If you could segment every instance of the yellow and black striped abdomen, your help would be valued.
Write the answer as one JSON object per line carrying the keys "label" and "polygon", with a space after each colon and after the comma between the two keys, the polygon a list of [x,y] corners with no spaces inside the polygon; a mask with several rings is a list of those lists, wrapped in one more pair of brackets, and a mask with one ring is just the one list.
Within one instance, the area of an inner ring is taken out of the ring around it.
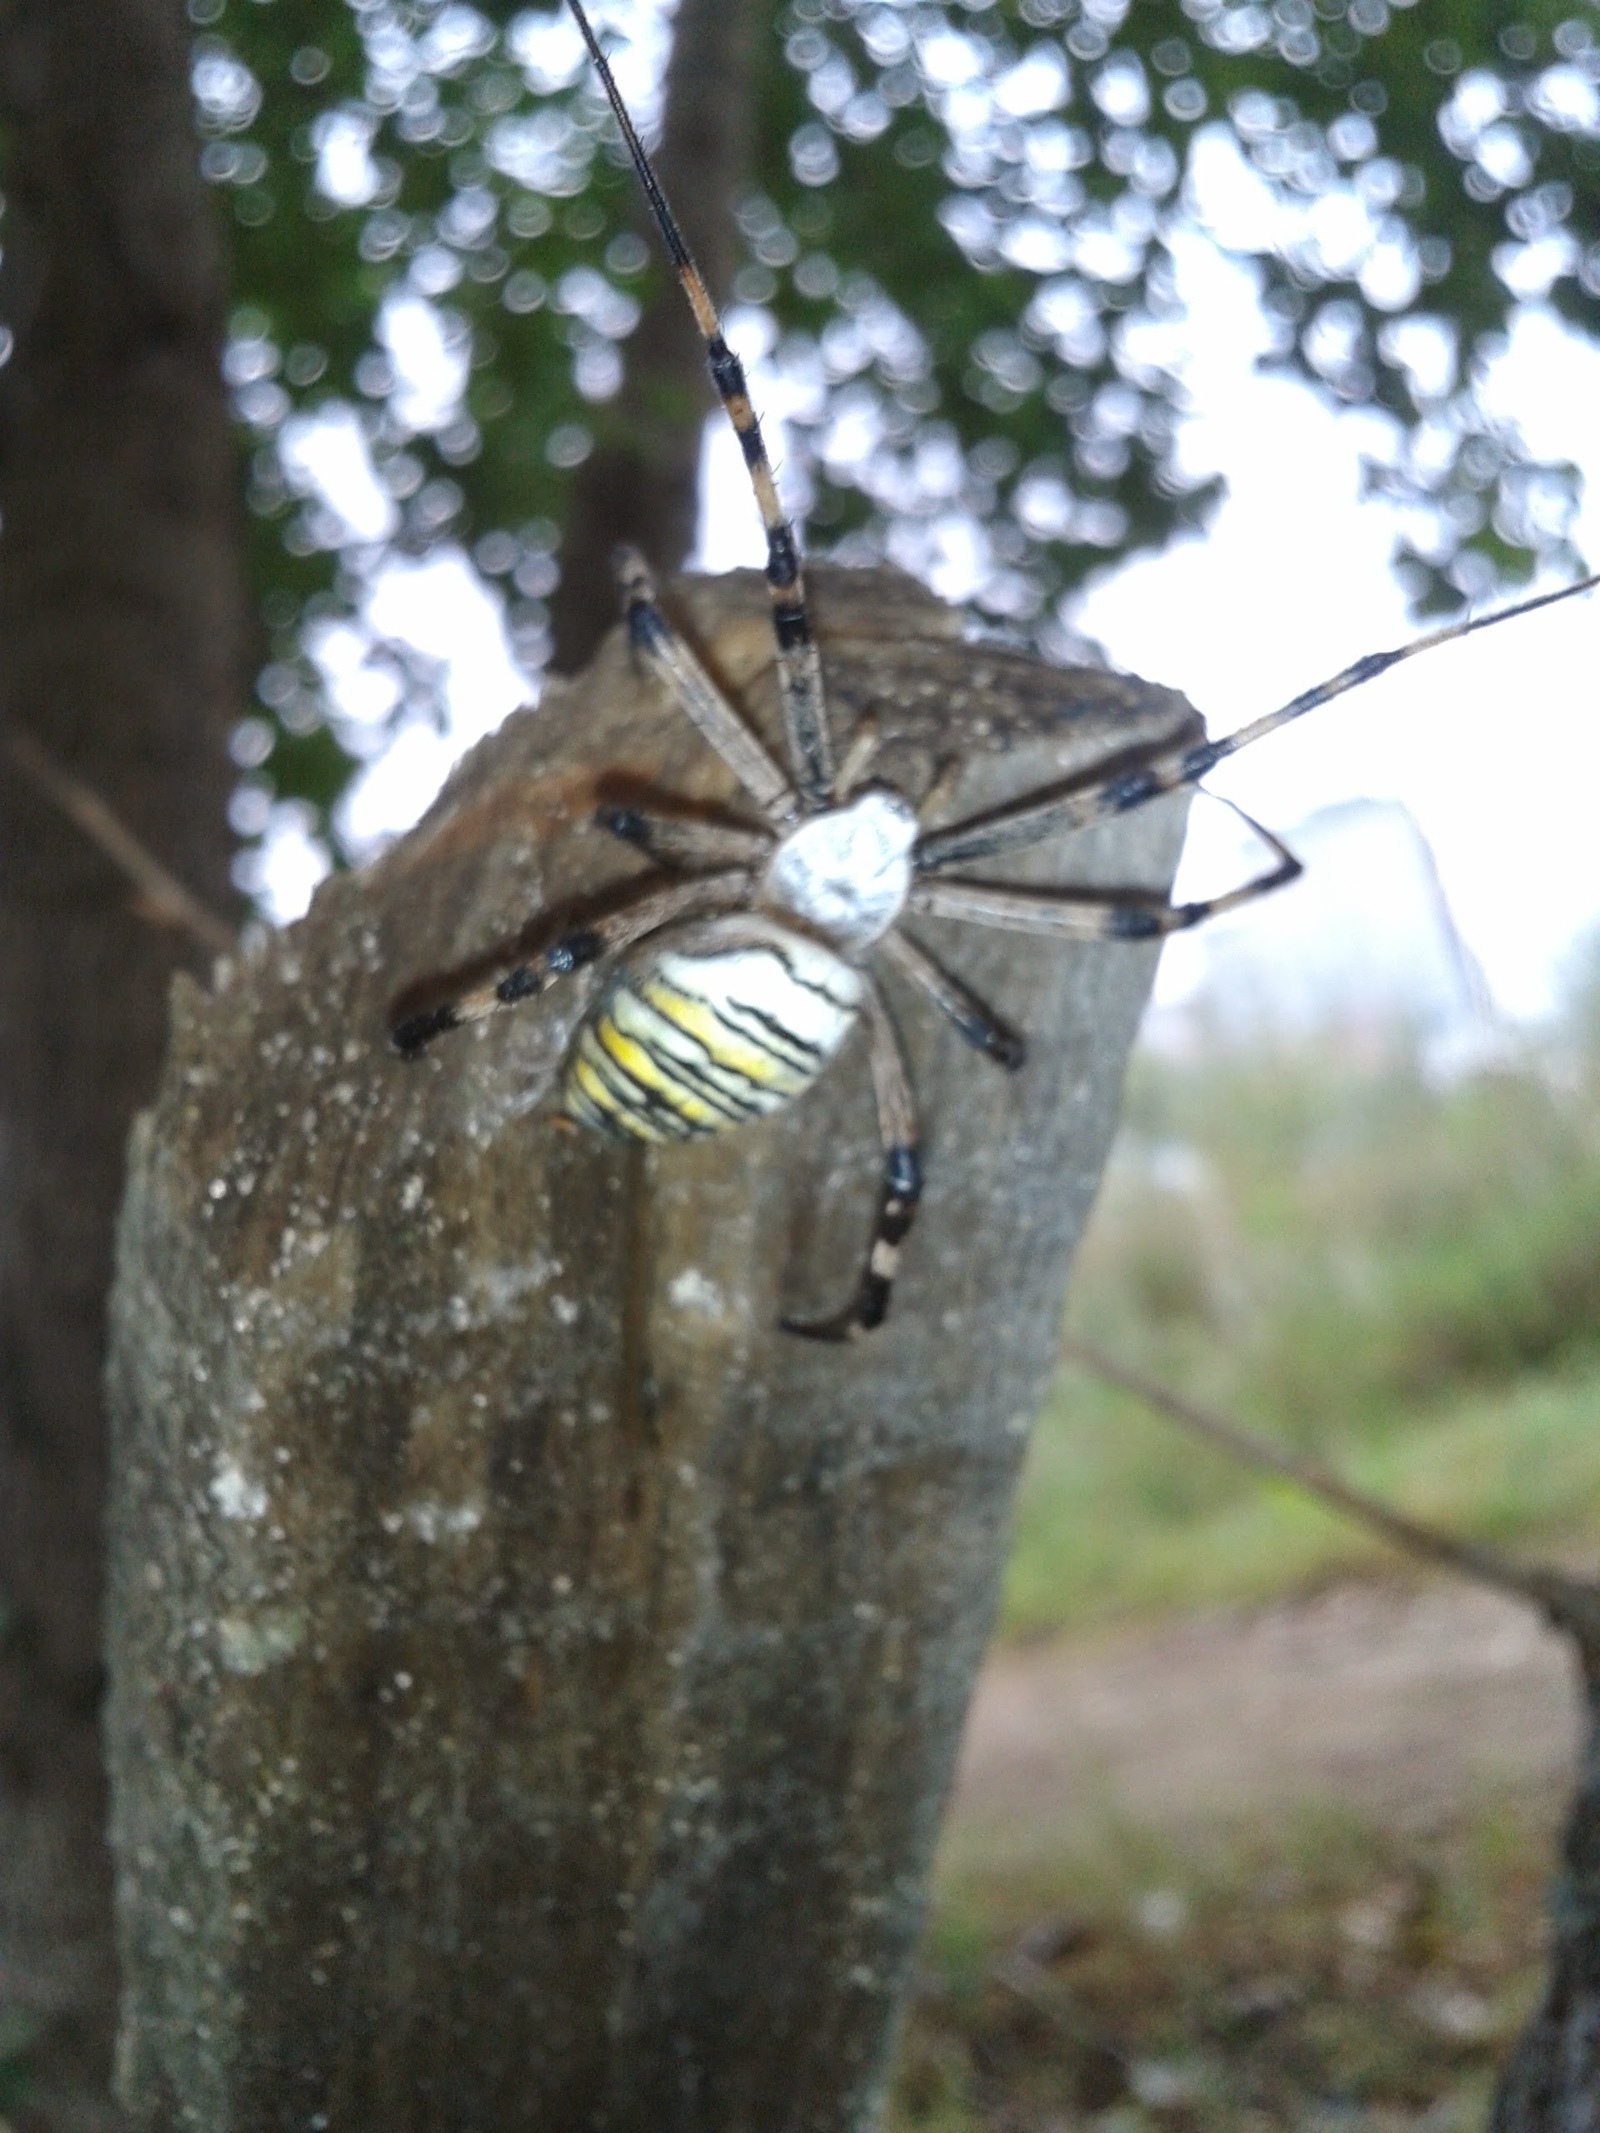
{"label": "yellow and black striped abdomen", "polygon": [[674,930],[647,944],[616,971],[577,1034],[566,1070],[561,1107],[574,1122],[609,1135],[663,1141],[720,1132],[777,1109],[808,1088],[843,1041],[860,1007],[861,984],[856,972],[823,945],[770,922],[748,918]]}

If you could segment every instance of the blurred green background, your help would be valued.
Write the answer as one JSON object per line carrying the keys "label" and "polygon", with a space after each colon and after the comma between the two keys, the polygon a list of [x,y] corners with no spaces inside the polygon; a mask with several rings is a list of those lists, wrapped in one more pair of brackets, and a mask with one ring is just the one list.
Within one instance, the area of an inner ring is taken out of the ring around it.
{"label": "blurred green background", "polygon": [[[1474,1070],[1440,1080],[1416,1035],[1397,1022],[1382,1042],[1262,1041],[1142,1050],[1133,1066],[1124,1126],[1076,1271],[1067,1328],[1254,1430],[1314,1453],[1391,1505],[1519,1554],[1592,1565],[1600,1484],[1600,953],[1577,962],[1559,1014],[1501,1037]],[[1282,1799],[1174,1830],[1111,1805],[1096,1821],[1063,1798],[1020,1827],[958,1802],[895,2087],[893,2132],[1181,2128],[1251,2133],[1444,2133],[1485,2124],[1495,2077],[1537,1993],[1561,1782],[1499,1786],[1393,1813],[1343,1798],[1333,1772],[1321,1793]],[[1420,1583],[1425,1575],[1284,1484],[1261,1480],[1082,1370],[1063,1367],[1039,1424],[1022,1485],[1002,1613],[1002,1652],[1159,1648],[1196,1610],[1242,1624],[1351,1578]]]}
{"label": "blurred green background", "polygon": [[[1314,1044],[1135,1059],[1120,1138],[1074,1274],[1068,1329],[1252,1427],[1318,1455],[1385,1500],[1459,1534],[1559,1554],[1592,1537],[1600,1489],[1600,958],[1576,972],[1561,1016],[1510,1039],[1493,1067],[1438,1087],[1402,1027],[1383,1056],[1361,1062]],[[1184,1437],[1128,1395],[1065,1370],[1040,1421],[1023,1484],[1002,1620],[1010,1635],[1086,1625],[1175,1606],[1260,1599],[1380,1560],[1378,1545],[1284,1484],[1264,1481]]]}

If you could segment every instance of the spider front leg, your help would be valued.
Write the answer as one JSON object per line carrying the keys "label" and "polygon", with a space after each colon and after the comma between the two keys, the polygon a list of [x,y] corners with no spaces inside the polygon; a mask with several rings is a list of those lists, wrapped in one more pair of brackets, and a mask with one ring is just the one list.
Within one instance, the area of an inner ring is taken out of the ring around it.
{"label": "spider front leg", "polygon": [[1091,890],[1014,887],[957,881],[918,880],[909,892],[908,907],[925,914],[1060,938],[1142,940],[1185,930],[1287,885],[1303,872],[1302,864],[1283,842],[1262,825],[1245,814],[1247,824],[1278,856],[1273,869],[1219,896],[1174,905],[1159,898]]}
{"label": "spider front leg", "polygon": [[644,890],[616,909],[581,926],[568,928],[542,948],[529,952],[520,937],[507,948],[433,980],[425,980],[407,989],[391,1010],[390,1040],[402,1057],[414,1060],[436,1037],[542,994],[563,978],[677,920],[710,916],[742,906],[751,894],[752,876],[746,869],[731,870]]}
{"label": "spider front leg", "polygon": [[596,809],[595,824],[662,866],[676,871],[737,867],[759,868],[770,857],[775,839],[768,833],[690,816],[676,816],[625,803],[605,803]]}
{"label": "spider front leg", "polygon": [[687,643],[673,630],[658,606],[652,576],[638,551],[624,546],[616,551],[614,561],[629,634],[636,658],[666,689],[770,820],[781,823],[796,815],[799,805],[797,796],[774,760],[724,697]]}
{"label": "spider front leg", "polygon": [[903,1242],[911,1227],[922,1190],[914,1098],[899,1041],[883,999],[870,980],[866,982],[863,1009],[868,1029],[870,1061],[884,1161],[878,1208],[871,1245],[853,1300],[834,1317],[813,1323],[784,1319],[783,1330],[814,1340],[845,1342],[880,1327],[888,1313]]}
{"label": "spider front leg", "polygon": [[[925,874],[1023,849],[1050,837],[1112,819],[1182,787],[1196,784],[1215,766],[1316,709],[1363,686],[1391,668],[1439,646],[1526,615],[1600,586],[1599,574],[1490,613],[1451,623],[1391,650],[1361,657],[1336,675],[1223,737],[1152,746],[1102,773],[1091,772],[928,834],[918,843],[917,870]],[[1253,893],[1292,877],[1280,876]]]}

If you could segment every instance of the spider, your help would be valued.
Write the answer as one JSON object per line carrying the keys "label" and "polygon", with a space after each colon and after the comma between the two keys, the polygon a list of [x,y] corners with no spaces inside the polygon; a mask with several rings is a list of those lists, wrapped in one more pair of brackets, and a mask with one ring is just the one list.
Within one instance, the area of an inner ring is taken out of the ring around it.
{"label": "spider", "polygon": [[823,1341],[846,1341],[882,1325],[922,1188],[914,1098],[899,1041],[869,962],[878,957],[925,993],[969,1044],[1009,1071],[1023,1066],[1024,1041],[902,929],[908,912],[1067,939],[1146,940],[1190,927],[1289,883],[1302,869],[1273,832],[1244,817],[1273,855],[1268,869],[1221,895],[1180,904],[1146,896],[1045,890],[949,878],[950,872],[1122,814],[1199,780],[1225,758],[1420,652],[1595,586],[1597,576],[1359,659],[1340,673],[1222,738],[1162,745],[945,827],[925,828],[945,781],[917,809],[890,784],[870,778],[876,735],[864,725],[837,764],[794,530],[785,518],[743,372],[629,115],[581,0],[568,0],[704,343],[712,382],[739,440],[764,528],[786,762],[777,763],[661,612],[647,566],[634,550],[619,551],[617,568],[627,629],[638,664],[664,687],[756,803],[762,828],[733,828],[613,805],[599,809],[598,824],[676,876],[419,1013],[397,1006],[391,1041],[409,1059],[443,1033],[538,996],[581,967],[606,962],[606,981],[577,1029],[565,1065],[560,1106],[567,1121],[610,1137],[658,1143],[723,1132],[792,1103],[816,1081],[857,1022],[865,1024],[884,1161],[873,1237],[852,1298],[820,1322],[784,1321],[785,1330]]}

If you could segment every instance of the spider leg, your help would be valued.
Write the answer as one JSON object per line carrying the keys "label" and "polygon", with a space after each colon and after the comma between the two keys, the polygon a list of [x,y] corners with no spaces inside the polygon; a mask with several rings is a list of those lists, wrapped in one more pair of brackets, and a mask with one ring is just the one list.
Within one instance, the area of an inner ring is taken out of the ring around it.
{"label": "spider leg", "polygon": [[922,1189],[914,1099],[900,1044],[881,994],[868,980],[864,1003],[869,1039],[869,1055],[885,1162],[872,1243],[853,1298],[835,1317],[813,1323],[784,1319],[784,1330],[813,1340],[847,1342],[881,1326],[888,1313],[902,1245],[909,1232]]}
{"label": "spider leg", "polygon": [[654,582],[642,557],[631,547],[618,548],[614,560],[628,628],[636,658],[666,689],[768,817],[780,822],[797,812],[797,797],[777,764],[727,701],[686,642],[672,629],[657,605]]}
{"label": "spider leg", "polygon": [[1226,736],[1186,745],[1157,746],[1104,776],[1088,778],[946,827],[924,838],[916,850],[918,872],[929,873],[1021,848],[1046,838],[1115,817],[1179,787],[1197,782],[1215,765],[1315,709],[1359,687],[1398,664],[1445,643],[1520,616],[1594,588],[1600,581],[1600,574],[1489,614],[1454,622],[1390,651],[1367,655],[1328,680]]}
{"label": "spider leg", "polygon": [[[436,1037],[542,994],[571,973],[627,946],[671,922],[737,907],[751,893],[751,875],[743,869],[648,888],[625,904],[583,926],[566,930],[542,948],[529,952],[520,942],[455,974],[462,987],[438,998],[440,987],[451,984],[450,977],[408,988],[391,1011],[390,1041],[402,1058],[415,1059]],[[431,1004],[414,1008],[411,1002],[432,995]]]}
{"label": "spider leg", "polygon": [[881,736],[876,719],[869,713],[861,719],[850,739],[839,767],[835,782],[835,796],[839,802],[845,801],[863,780],[879,748]]}
{"label": "spider leg", "polygon": [[951,755],[937,765],[933,779],[917,806],[918,821],[925,822],[938,815],[949,802],[965,768],[963,758]]}
{"label": "spider leg", "polygon": [[1089,890],[1026,888],[942,880],[914,883],[908,901],[909,907],[930,916],[959,919],[1004,929],[1049,935],[1057,938],[1142,940],[1184,930],[1285,886],[1303,872],[1302,864],[1282,841],[1251,817],[1243,817],[1277,856],[1277,864],[1265,873],[1215,897],[1174,905],[1161,898]]}
{"label": "spider leg", "polygon": [[656,864],[675,870],[761,866],[770,855],[774,841],[766,833],[694,817],[664,814],[625,804],[606,803],[597,808],[594,819],[597,826],[643,853]]}
{"label": "spider leg", "polygon": [[976,995],[948,972],[912,937],[895,928],[882,938],[881,949],[886,959],[928,996],[954,1026],[964,1041],[1012,1072],[1021,1068],[1026,1056],[1026,1041]]}
{"label": "spider leg", "polygon": [[726,343],[716,309],[659,184],[580,0],[568,0],[706,348],[711,379],[740,443],[767,539],[766,577],[771,598],[777,649],[777,671],[791,770],[805,803],[813,809],[827,805],[833,793],[832,744],[826,714],[820,659],[811,629],[797,542],[783,511],[757,417],[750,401],[742,364]]}

